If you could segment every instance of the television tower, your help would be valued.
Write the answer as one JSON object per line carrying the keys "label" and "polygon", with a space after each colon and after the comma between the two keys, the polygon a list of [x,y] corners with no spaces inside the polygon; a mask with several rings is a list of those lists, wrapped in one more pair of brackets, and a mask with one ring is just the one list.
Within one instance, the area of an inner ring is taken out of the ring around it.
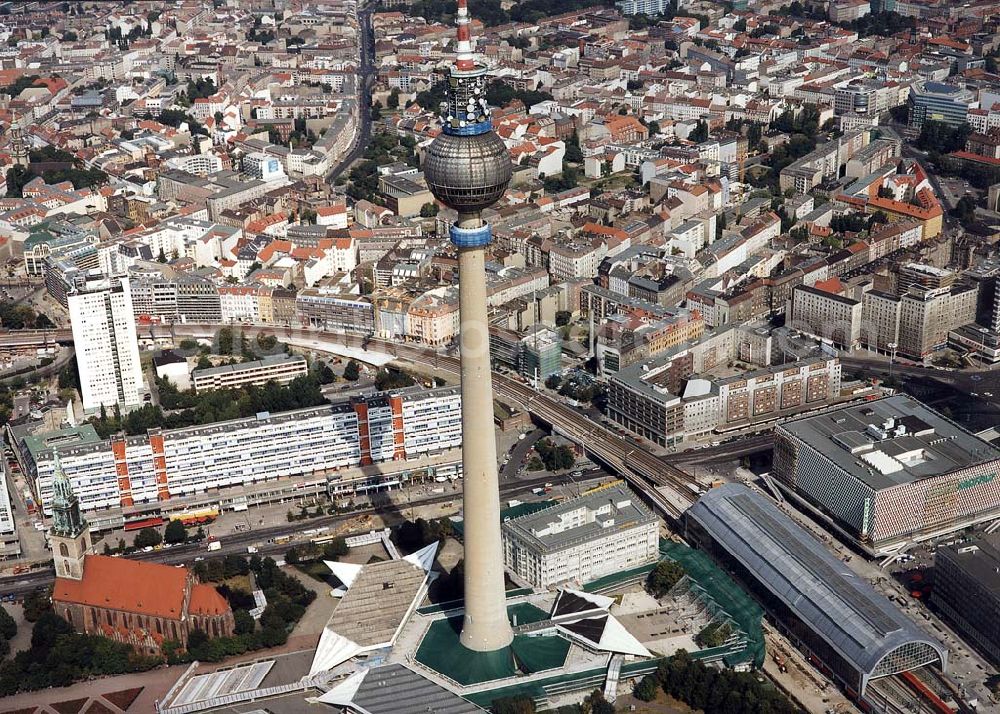
{"label": "television tower", "polygon": [[433,196],[459,213],[449,235],[459,252],[460,337],[464,487],[464,559],[465,612],[460,641],[468,649],[484,653],[508,647],[513,638],[506,611],[496,448],[493,424],[493,404],[486,297],[485,248],[491,241],[491,227],[482,220],[482,211],[500,199],[512,176],[510,153],[501,139],[494,133],[486,100],[487,68],[474,59],[467,0],[458,0],[456,58],[450,72],[447,101],[442,104],[442,131],[428,148],[423,172]]}

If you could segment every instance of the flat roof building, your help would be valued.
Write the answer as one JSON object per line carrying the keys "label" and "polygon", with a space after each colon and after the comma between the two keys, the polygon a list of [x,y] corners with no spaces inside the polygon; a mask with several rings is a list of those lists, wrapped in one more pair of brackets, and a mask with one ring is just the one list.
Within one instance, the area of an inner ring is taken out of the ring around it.
{"label": "flat roof building", "polygon": [[70,479],[84,510],[114,509],[199,493],[211,488],[222,488],[291,476],[330,473],[340,469],[415,458],[458,447],[462,443],[461,394],[457,387],[411,388],[343,399],[332,403],[277,413],[262,412],[253,416],[175,429],[152,429],[147,434],[100,439],[90,423],[77,428],[24,436],[15,446],[34,495],[47,514],[51,508],[54,468],[53,452],[58,452],[63,470]]}
{"label": "flat roof building", "polygon": [[910,126],[920,128],[926,120],[938,121],[954,126],[966,123],[969,106],[976,101],[973,92],[960,86],[941,82],[919,80],[911,83],[908,98]]}
{"label": "flat roof building", "polygon": [[658,556],[658,519],[631,491],[622,481],[616,481],[575,498],[536,512],[504,522],[502,527],[505,567],[538,588],[569,581],[585,583],[614,572],[639,566],[655,561]]}
{"label": "flat roof building", "polygon": [[848,569],[815,538],[774,506],[770,500],[740,484],[727,484],[706,493],[686,512],[687,534],[726,565],[749,587],[793,641],[820,662],[820,668],[855,697],[865,697],[870,681],[936,663],[946,668],[948,650],[916,625],[885,598],[874,591],[865,579]]}
{"label": "flat roof building", "polygon": [[305,357],[283,354],[266,356],[260,360],[238,364],[193,370],[192,376],[195,389],[200,392],[221,389],[228,389],[250,384],[261,385],[274,381],[280,384],[285,384],[308,373],[308,366]]}
{"label": "flat roof building", "polygon": [[1000,553],[1000,534],[993,534],[964,543],[956,543],[938,548],[934,565],[935,573],[932,600],[964,634],[995,662],[1000,662]]}
{"label": "flat roof building", "polygon": [[779,482],[821,508],[852,534],[862,546],[877,553],[891,550],[894,544],[943,534],[995,516],[1000,510],[1000,450],[911,397],[900,395],[786,421],[776,428],[774,474]]}

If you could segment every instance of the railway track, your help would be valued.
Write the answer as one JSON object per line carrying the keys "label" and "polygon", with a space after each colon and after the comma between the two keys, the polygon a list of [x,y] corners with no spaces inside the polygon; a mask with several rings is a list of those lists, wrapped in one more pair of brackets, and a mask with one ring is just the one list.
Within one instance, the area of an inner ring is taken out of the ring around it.
{"label": "railway track", "polygon": [[[493,374],[494,393],[503,400],[519,405],[534,417],[578,443],[589,453],[617,472],[666,517],[675,522],[695,499],[694,481],[687,473],[634,445],[624,441],[615,433],[567,406],[517,381],[499,374]],[[252,337],[258,333],[273,334],[280,340],[335,345],[379,352],[403,360],[459,374],[460,363],[458,358],[427,348],[375,338],[310,329],[275,326],[201,324],[146,325],[139,329],[140,336],[182,338],[213,338],[220,327],[226,326]],[[40,343],[44,341],[70,342],[73,338],[67,329],[46,331],[21,331],[0,333],[0,345]],[[666,496],[660,489],[667,489],[670,495]]]}

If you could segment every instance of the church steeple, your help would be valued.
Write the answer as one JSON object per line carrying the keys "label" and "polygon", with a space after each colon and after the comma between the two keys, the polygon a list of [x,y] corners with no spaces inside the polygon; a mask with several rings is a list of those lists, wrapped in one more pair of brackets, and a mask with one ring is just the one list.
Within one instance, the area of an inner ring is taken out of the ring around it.
{"label": "church steeple", "polygon": [[55,471],[53,485],[53,497],[52,501],[53,517],[52,532],[65,537],[74,537],[80,533],[88,526],[80,511],[78,498],[73,491],[71,483],[62,468],[58,454],[54,449],[53,458]]}
{"label": "church steeple", "polygon": [[84,558],[91,545],[89,527],[80,510],[79,501],[73,490],[71,483],[62,468],[58,453],[53,449],[54,474],[53,485],[53,495],[51,504],[53,519],[50,537],[57,577],[61,577],[79,580],[83,578]]}

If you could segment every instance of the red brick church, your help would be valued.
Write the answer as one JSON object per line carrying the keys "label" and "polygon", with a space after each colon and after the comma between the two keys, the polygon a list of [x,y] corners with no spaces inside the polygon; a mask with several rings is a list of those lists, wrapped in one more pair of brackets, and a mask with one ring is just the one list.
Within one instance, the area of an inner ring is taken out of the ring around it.
{"label": "red brick church", "polygon": [[233,613],[228,603],[212,585],[199,583],[190,569],[93,554],[89,528],[80,512],[78,500],[57,460],[52,507],[53,517],[51,540],[56,572],[52,598],[54,610],[79,632],[101,635],[130,645],[143,654],[159,654],[164,640],[175,640],[186,646],[190,632],[197,627],[211,637],[231,636],[234,630]]}

